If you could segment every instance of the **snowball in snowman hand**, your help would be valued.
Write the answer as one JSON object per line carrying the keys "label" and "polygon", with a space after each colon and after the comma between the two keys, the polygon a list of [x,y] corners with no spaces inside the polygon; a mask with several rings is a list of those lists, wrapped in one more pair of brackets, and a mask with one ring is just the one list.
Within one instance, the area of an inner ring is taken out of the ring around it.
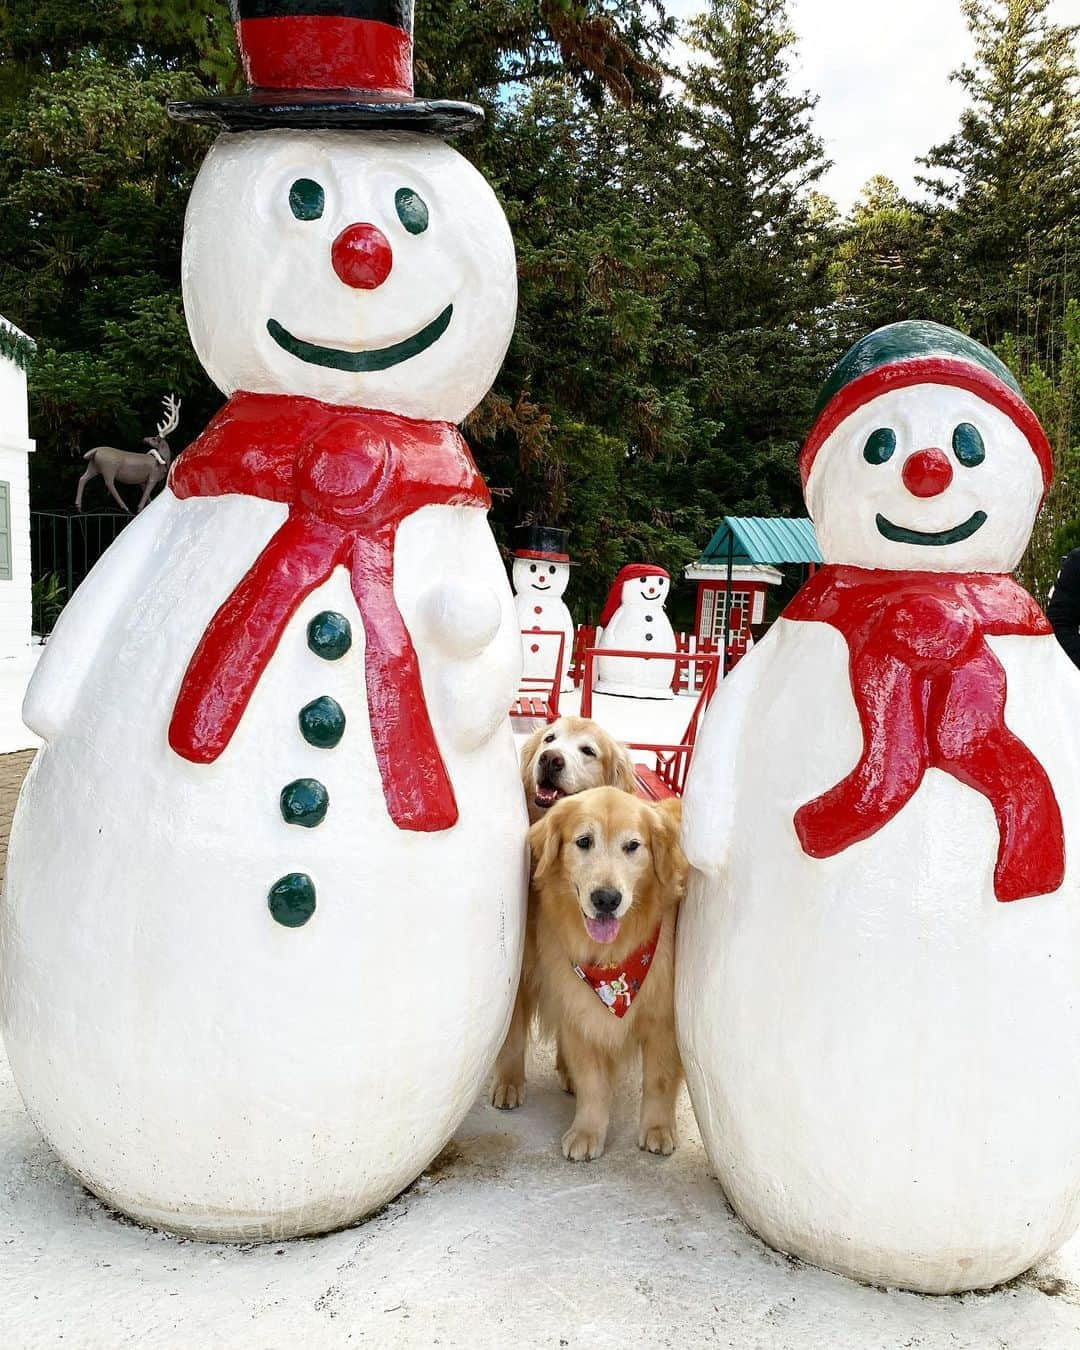
{"label": "snowball in snowman hand", "polygon": [[573,688],[570,671],[575,635],[574,621],[562,598],[569,584],[571,563],[567,551],[567,531],[546,526],[530,525],[518,529],[512,568],[512,581],[523,650],[523,680],[531,691],[549,684],[557,677],[562,692]]}
{"label": "snowball in snowman hand", "polygon": [[1048,441],[1009,370],[979,343],[934,324],[898,323],[860,340],[827,380],[800,467],[825,563],[718,691],[703,720],[685,794],[683,845],[694,872],[679,924],[677,1020],[689,1088],[710,1159],[734,1208],[752,1229],[778,1248],[866,1282],[937,1292],[986,1287],[1015,1276],[1067,1240],[1080,1222],[1080,1076],[1073,1067],[1080,1023],[1080,741],[1062,730],[1080,725],[1080,683],[1034,600],[1011,579],[1053,472]]}
{"label": "snowball in snowman hand", "polygon": [[[490,498],[456,425],[488,391],[512,332],[517,283],[511,235],[491,188],[461,156],[431,134],[476,119],[478,109],[411,98],[411,4],[364,17],[370,5],[235,3],[245,67],[263,91],[184,106],[182,115],[226,125],[194,184],[185,233],[182,282],[192,343],[229,402],[174,465],[167,490],[123,533],[66,608],[30,687],[23,715],[45,739],[15,813],[0,930],[0,1020],[13,1072],[30,1113],[57,1153],[92,1191],[142,1221],[207,1238],[277,1238],[342,1226],[381,1206],[415,1177],[453,1134],[489,1068],[509,1020],[523,937],[527,823],[507,714],[521,665],[519,629],[500,556],[486,520]],[[327,82],[322,92],[299,88],[314,70]]]}
{"label": "snowball in snowman hand", "polygon": [[[664,610],[671,578],[664,568],[649,564],[630,564],[621,569],[610,590],[599,621],[602,632],[597,644],[600,649],[624,650],[645,653],[651,650],[668,653],[675,651],[675,634]],[[653,699],[673,698],[674,661],[643,657],[598,657],[595,690],[599,693]]]}

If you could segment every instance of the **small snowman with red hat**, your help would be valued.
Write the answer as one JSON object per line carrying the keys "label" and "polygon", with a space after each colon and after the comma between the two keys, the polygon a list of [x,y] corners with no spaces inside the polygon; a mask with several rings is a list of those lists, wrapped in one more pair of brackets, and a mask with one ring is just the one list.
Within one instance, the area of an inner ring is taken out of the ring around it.
{"label": "small snowman with red hat", "polygon": [[[655,564],[636,563],[624,566],[616,576],[600,615],[599,626],[602,630],[597,643],[599,649],[625,650],[645,653],[651,650],[668,653],[675,651],[675,635],[664,608],[670,587],[670,574]],[[595,689],[598,693],[650,699],[673,698],[674,661],[643,657],[598,657]]]}
{"label": "small snowman with red hat", "polygon": [[0,1016],[12,1068],[30,1114],[59,1154],[91,1190],[140,1220],[205,1238],[270,1239],[337,1228],[375,1210],[412,1181],[442,1147],[470,1106],[503,1038],[515,994],[523,935],[527,825],[508,713],[522,664],[518,619],[487,515],[489,495],[457,426],[490,388],[513,332],[516,262],[508,225],[489,184],[441,137],[478,121],[478,107],[412,97],[412,0],[233,0],[249,93],[172,106],[172,116],[221,128],[192,191],[184,235],[183,288],[189,331],[203,365],[229,401],[173,466],[168,488],[123,534],[66,607],[27,695],[24,718],[45,740],[18,805],[0,931]]}
{"label": "small snowman with red hat", "polygon": [[522,634],[523,658],[523,679],[529,681],[551,681],[559,658],[558,638],[543,634],[557,632],[563,635],[562,657],[558,675],[560,689],[565,692],[573,688],[570,671],[575,635],[573,618],[563,599],[570,579],[571,560],[568,551],[568,531],[547,526],[527,525],[519,528],[513,554],[512,577],[518,621]]}
{"label": "small snowman with red hat", "polygon": [[1012,580],[1052,474],[1050,445],[1009,370],[978,342],[935,324],[904,321],[858,341],[827,379],[801,460],[804,489],[825,563],[718,692],[704,719],[686,789],[683,844],[694,871],[679,925],[678,1029],[691,1094],[711,1162],[739,1216],[774,1247],[867,1282],[938,1293],[988,1287],[1014,1277],[1065,1242],[1080,1218],[1080,769],[1080,683],[1035,601]]}

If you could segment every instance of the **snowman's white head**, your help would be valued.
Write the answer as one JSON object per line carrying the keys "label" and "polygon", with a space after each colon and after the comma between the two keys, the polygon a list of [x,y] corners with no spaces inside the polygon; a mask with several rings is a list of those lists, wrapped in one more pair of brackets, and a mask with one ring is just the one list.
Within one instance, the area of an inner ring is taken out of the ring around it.
{"label": "snowman's white head", "polygon": [[[910,344],[911,333],[941,348],[943,333],[952,345],[929,353],[922,350],[861,371],[832,391],[803,453],[806,498],[824,560],[864,568],[952,572],[1008,572],[1017,565],[1026,546],[1049,478],[1049,448],[1039,425],[1003,366],[971,340],[932,324],[898,324],[862,340],[865,345],[890,335]],[[972,348],[978,354],[975,364],[964,358]]]}
{"label": "snowman's white head", "polygon": [[670,578],[659,573],[654,573],[633,578],[624,582],[622,587],[620,603],[622,607],[664,608],[670,587]]}
{"label": "snowman's white head", "polygon": [[514,558],[512,572],[512,580],[515,593],[521,595],[558,599],[564,595],[570,579],[570,568],[568,564],[538,559]]}
{"label": "snowman's white head", "polygon": [[497,374],[513,330],[516,308],[516,269],[512,238],[503,212],[488,182],[457,152],[436,137],[402,132],[309,132],[277,130],[220,136],[196,179],[187,212],[182,266],[185,310],[193,344],[204,368],[222,391],[293,394],[429,420],[460,421],[482,400]]}

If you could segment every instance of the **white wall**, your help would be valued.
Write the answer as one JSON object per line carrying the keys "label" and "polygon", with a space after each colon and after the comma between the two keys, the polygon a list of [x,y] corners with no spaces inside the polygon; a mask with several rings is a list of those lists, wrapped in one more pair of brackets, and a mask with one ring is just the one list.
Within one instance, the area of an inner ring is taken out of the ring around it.
{"label": "white wall", "polygon": [[31,641],[31,601],[28,457],[34,448],[34,442],[28,438],[27,376],[15,363],[0,354],[0,482],[9,483],[11,527],[11,580],[0,579],[0,660],[25,653]]}

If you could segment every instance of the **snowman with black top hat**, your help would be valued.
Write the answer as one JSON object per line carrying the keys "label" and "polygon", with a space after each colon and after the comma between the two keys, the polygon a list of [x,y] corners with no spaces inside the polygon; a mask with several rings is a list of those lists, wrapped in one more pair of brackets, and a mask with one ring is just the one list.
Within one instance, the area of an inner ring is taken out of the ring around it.
{"label": "snowman with black top hat", "polygon": [[1080,794],[1080,681],[1035,601],[1011,578],[1053,475],[1049,442],[1008,368],[978,342],[936,324],[905,321],[864,337],[827,379],[801,458],[804,491],[825,563],[721,687],[703,720],[685,795],[683,844],[694,871],[679,923],[677,1002],[680,1049],[709,1157],[734,1208],[754,1231],[784,1251],[868,1282],[939,1293],[991,1286],[1018,1274],[1067,1240],[1080,1220]]}
{"label": "snowman with black top hat", "polygon": [[489,496],[457,426],[491,386],[514,327],[516,264],[507,222],[488,184],[441,136],[479,121],[479,108],[412,97],[412,4],[402,0],[236,0],[233,9],[250,92],[171,106],[172,116],[222,128],[192,190],[185,228],[182,286],[195,351],[229,402],[173,466],[168,489],[121,536],[66,608],[26,697],[24,718],[45,742],[23,790],[13,830],[0,935],[0,1016],[11,1065],[30,1114],[61,1157],[96,1194],[141,1220],[201,1237],[258,1239],[325,1231],[373,1211],[406,1186],[441,1149],[471,1104],[506,1030],[517,981],[523,930],[526,819],[507,714],[521,666],[519,623],[487,518]]}
{"label": "snowman with black top hat", "polygon": [[[523,679],[534,683],[552,680],[557,675],[560,690],[567,691],[573,688],[570,671],[575,635],[574,620],[563,598],[569,582],[572,563],[568,551],[568,531],[548,526],[530,525],[519,527],[513,554],[512,579],[523,648]],[[563,638],[561,660],[558,639],[550,633],[561,633]]]}

